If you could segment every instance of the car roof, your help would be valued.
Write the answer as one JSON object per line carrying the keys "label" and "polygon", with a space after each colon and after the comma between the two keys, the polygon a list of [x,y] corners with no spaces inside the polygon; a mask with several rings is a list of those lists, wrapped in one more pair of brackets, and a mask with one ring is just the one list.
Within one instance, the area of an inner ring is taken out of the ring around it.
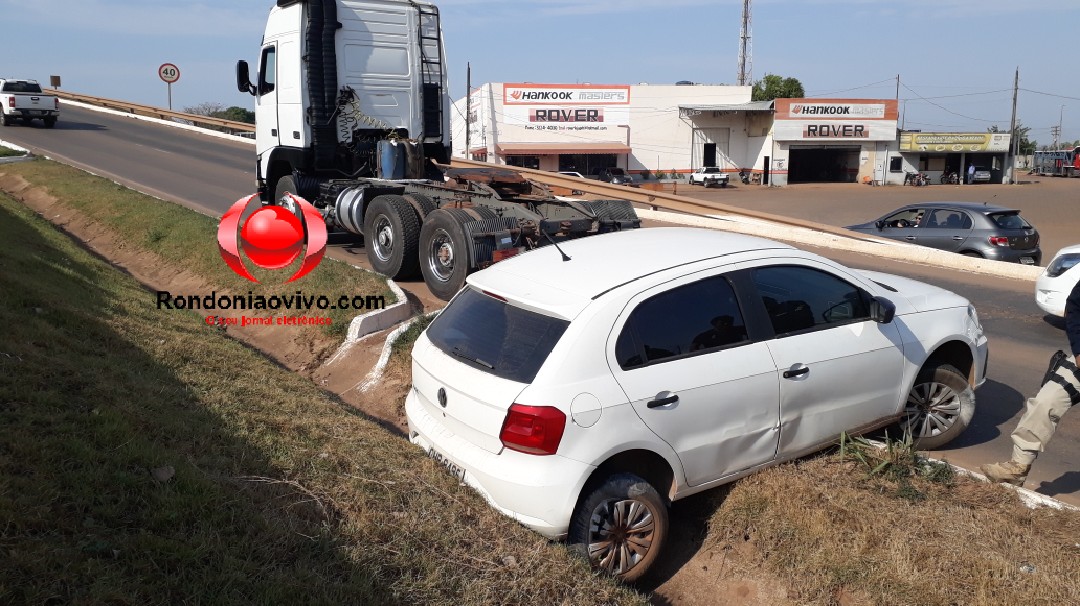
{"label": "car roof", "polygon": [[985,214],[999,212],[1019,212],[1018,209],[992,204],[975,202],[961,201],[929,201],[908,205],[898,210],[922,208],[937,208],[960,209],[972,212]]}
{"label": "car roof", "polygon": [[657,227],[636,229],[576,239],[558,244],[571,260],[564,261],[555,246],[548,245],[495,264],[468,277],[468,283],[478,289],[505,297],[522,306],[572,319],[594,299],[614,289],[643,277],[704,260],[757,250],[796,250],[790,245],[762,238],[702,228],[678,227]]}

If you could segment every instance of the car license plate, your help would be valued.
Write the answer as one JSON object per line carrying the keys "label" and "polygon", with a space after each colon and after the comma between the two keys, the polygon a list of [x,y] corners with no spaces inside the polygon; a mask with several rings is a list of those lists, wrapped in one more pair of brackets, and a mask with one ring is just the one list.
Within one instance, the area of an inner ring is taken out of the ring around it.
{"label": "car license plate", "polygon": [[1034,259],[1031,257],[1021,257],[1020,259],[1020,263],[1022,264],[1029,265],[1034,265]]}
{"label": "car license plate", "polygon": [[433,448],[429,448],[427,452],[428,456],[444,467],[460,482],[464,482],[465,474],[465,469],[455,463],[447,457]]}

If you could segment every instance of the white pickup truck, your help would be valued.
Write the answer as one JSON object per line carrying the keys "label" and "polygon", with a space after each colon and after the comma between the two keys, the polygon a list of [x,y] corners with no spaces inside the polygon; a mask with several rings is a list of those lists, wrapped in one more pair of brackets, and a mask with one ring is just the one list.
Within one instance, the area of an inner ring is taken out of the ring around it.
{"label": "white pickup truck", "polygon": [[725,173],[718,167],[703,167],[695,170],[689,177],[689,184],[694,185],[699,183],[706,187],[717,185],[721,187],[726,187],[729,183],[729,175]]}
{"label": "white pickup truck", "polygon": [[42,88],[36,80],[14,79],[0,79],[0,122],[4,126],[10,126],[17,118],[22,120],[24,124],[29,124],[34,119],[42,119],[46,128],[52,128],[56,123],[60,114],[59,100],[56,96],[43,93]]}

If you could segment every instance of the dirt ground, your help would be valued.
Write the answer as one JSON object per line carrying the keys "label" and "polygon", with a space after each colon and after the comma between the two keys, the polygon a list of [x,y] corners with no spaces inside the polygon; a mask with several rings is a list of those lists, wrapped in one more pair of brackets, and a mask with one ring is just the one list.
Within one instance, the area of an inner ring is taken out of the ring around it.
{"label": "dirt ground", "polygon": [[[301,327],[277,327],[272,331],[229,325],[228,334],[258,349],[282,365],[309,378],[328,392],[380,422],[387,429],[405,438],[407,429],[401,404],[410,384],[406,369],[391,367],[381,381],[364,392],[361,387],[380,355],[389,330],[369,336],[339,349],[333,340]],[[799,604],[788,597],[783,580],[764,573],[742,570],[738,567],[739,553],[754,549],[752,542],[717,551],[708,551],[700,548],[710,507],[701,499],[689,499],[675,507],[672,521],[673,539],[663,567],[641,589],[652,593],[652,603],[660,605],[697,606],[724,604],[735,606],[782,606]],[[124,246],[122,239],[98,223],[61,204],[42,189],[32,187],[19,177],[0,174],[0,189],[23,203],[83,244],[87,248],[144,284],[148,290],[169,290],[175,292],[211,291],[213,287],[182,268],[169,266],[153,255]],[[227,330],[208,325],[207,330]]]}

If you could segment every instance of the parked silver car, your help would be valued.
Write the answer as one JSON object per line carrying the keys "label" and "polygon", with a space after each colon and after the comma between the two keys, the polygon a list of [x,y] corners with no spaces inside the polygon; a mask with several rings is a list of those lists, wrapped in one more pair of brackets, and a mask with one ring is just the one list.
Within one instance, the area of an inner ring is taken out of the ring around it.
{"label": "parked silver car", "polygon": [[964,202],[923,202],[902,207],[874,221],[846,227],[851,230],[891,239],[899,240],[974,257],[1026,264],[1040,265],[1041,259],[1040,238],[1036,229],[1020,215],[1020,210],[986,203]]}

